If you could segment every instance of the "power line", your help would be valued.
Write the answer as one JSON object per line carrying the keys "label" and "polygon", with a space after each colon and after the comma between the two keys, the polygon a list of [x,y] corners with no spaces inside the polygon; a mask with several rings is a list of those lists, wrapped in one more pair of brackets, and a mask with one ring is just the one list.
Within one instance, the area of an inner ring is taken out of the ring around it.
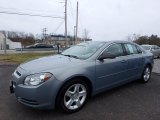
{"label": "power line", "polygon": [[69,7],[73,18],[74,19],[73,9],[71,1],[69,0],[69,5],[70,3]]}
{"label": "power line", "polygon": [[62,21],[55,30],[54,33],[55,34],[60,27],[64,24],[64,21]]}
{"label": "power line", "polygon": [[83,31],[84,28],[81,20],[81,17],[79,15],[79,28]]}
{"label": "power line", "polygon": [[65,0],[65,49],[67,46],[67,7],[68,3],[67,5],[68,1],[69,0]]}
{"label": "power line", "polygon": [[65,17],[55,16],[46,15],[34,14],[24,13],[14,12],[4,11],[0,11],[1,14],[8,14],[17,15],[26,16],[39,17],[53,18],[65,19],[63,18]]}
{"label": "power line", "polygon": [[[57,11],[44,11],[36,9],[22,9],[9,7],[4,7],[0,6],[1,9],[6,11],[10,10],[14,10],[15,11],[16,9],[16,13],[18,9],[18,11],[27,12],[25,11],[34,12],[39,12],[43,13],[41,12],[54,13],[52,12],[57,13]],[[58,12],[61,13],[63,12]]]}
{"label": "power line", "polygon": [[[70,25],[69,24],[71,31],[74,25],[75,27],[75,23],[74,20],[75,22],[75,17],[74,17],[72,4],[70,0],[67,1],[69,1],[69,5],[67,6],[69,6],[70,14],[67,14],[71,17],[68,18],[68,22]],[[72,22],[69,21],[71,20]],[[72,20],[70,19],[72,18]]]}
{"label": "power line", "polygon": [[[72,16],[71,17],[73,18],[73,22],[75,20],[75,16],[73,11],[74,11],[73,7],[72,6],[72,2],[69,0],[69,4],[70,12]],[[79,16],[79,29],[83,30],[83,27],[82,22]],[[78,33],[80,32],[78,31],[77,31]],[[69,13],[69,15],[70,15],[70,14]],[[69,20],[68,19],[68,21],[69,21]]]}

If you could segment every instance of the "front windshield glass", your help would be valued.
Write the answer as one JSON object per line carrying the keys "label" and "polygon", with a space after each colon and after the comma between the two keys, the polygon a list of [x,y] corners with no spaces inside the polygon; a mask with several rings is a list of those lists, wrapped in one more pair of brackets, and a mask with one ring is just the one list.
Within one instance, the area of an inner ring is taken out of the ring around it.
{"label": "front windshield glass", "polygon": [[150,50],[151,46],[141,46],[146,50]]}
{"label": "front windshield glass", "polygon": [[93,55],[97,50],[105,44],[105,42],[85,42],[81,43],[68,49],[63,52],[62,51],[62,55],[64,55],[72,57],[72,56],[76,58],[82,59],[86,59]]}

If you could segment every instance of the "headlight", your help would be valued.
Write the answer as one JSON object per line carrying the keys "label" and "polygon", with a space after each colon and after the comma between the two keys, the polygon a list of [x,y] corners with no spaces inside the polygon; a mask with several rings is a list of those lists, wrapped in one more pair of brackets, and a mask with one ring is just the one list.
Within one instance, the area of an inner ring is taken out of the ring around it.
{"label": "headlight", "polygon": [[38,73],[40,74],[35,74],[27,76],[24,81],[24,84],[27,85],[35,86],[40,84],[46,81],[52,77],[53,75],[50,73]]}

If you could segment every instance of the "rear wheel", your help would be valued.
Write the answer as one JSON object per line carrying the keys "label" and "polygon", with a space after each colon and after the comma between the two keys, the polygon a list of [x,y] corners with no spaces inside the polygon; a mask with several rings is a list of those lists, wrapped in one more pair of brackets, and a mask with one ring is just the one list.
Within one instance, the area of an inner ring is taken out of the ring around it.
{"label": "rear wheel", "polygon": [[62,88],[57,98],[57,105],[59,109],[63,111],[68,113],[72,113],[77,111],[81,109],[83,107],[87,100],[88,99],[89,91],[88,85],[82,80],[78,79],[74,79],[76,80],[73,80],[65,84]]}
{"label": "rear wheel", "polygon": [[144,70],[142,75],[141,80],[143,83],[147,83],[150,79],[151,75],[151,67],[148,65],[147,65]]}

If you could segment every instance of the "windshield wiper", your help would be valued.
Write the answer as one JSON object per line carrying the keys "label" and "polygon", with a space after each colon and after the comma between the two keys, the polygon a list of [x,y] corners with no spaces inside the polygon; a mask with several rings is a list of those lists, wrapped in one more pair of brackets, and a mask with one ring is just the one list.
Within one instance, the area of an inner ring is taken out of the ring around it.
{"label": "windshield wiper", "polygon": [[79,57],[74,55],[63,55],[66,56],[74,58],[79,59]]}
{"label": "windshield wiper", "polygon": [[79,59],[79,57],[74,55],[69,55],[61,54],[61,55],[70,57],[74,58]]}

